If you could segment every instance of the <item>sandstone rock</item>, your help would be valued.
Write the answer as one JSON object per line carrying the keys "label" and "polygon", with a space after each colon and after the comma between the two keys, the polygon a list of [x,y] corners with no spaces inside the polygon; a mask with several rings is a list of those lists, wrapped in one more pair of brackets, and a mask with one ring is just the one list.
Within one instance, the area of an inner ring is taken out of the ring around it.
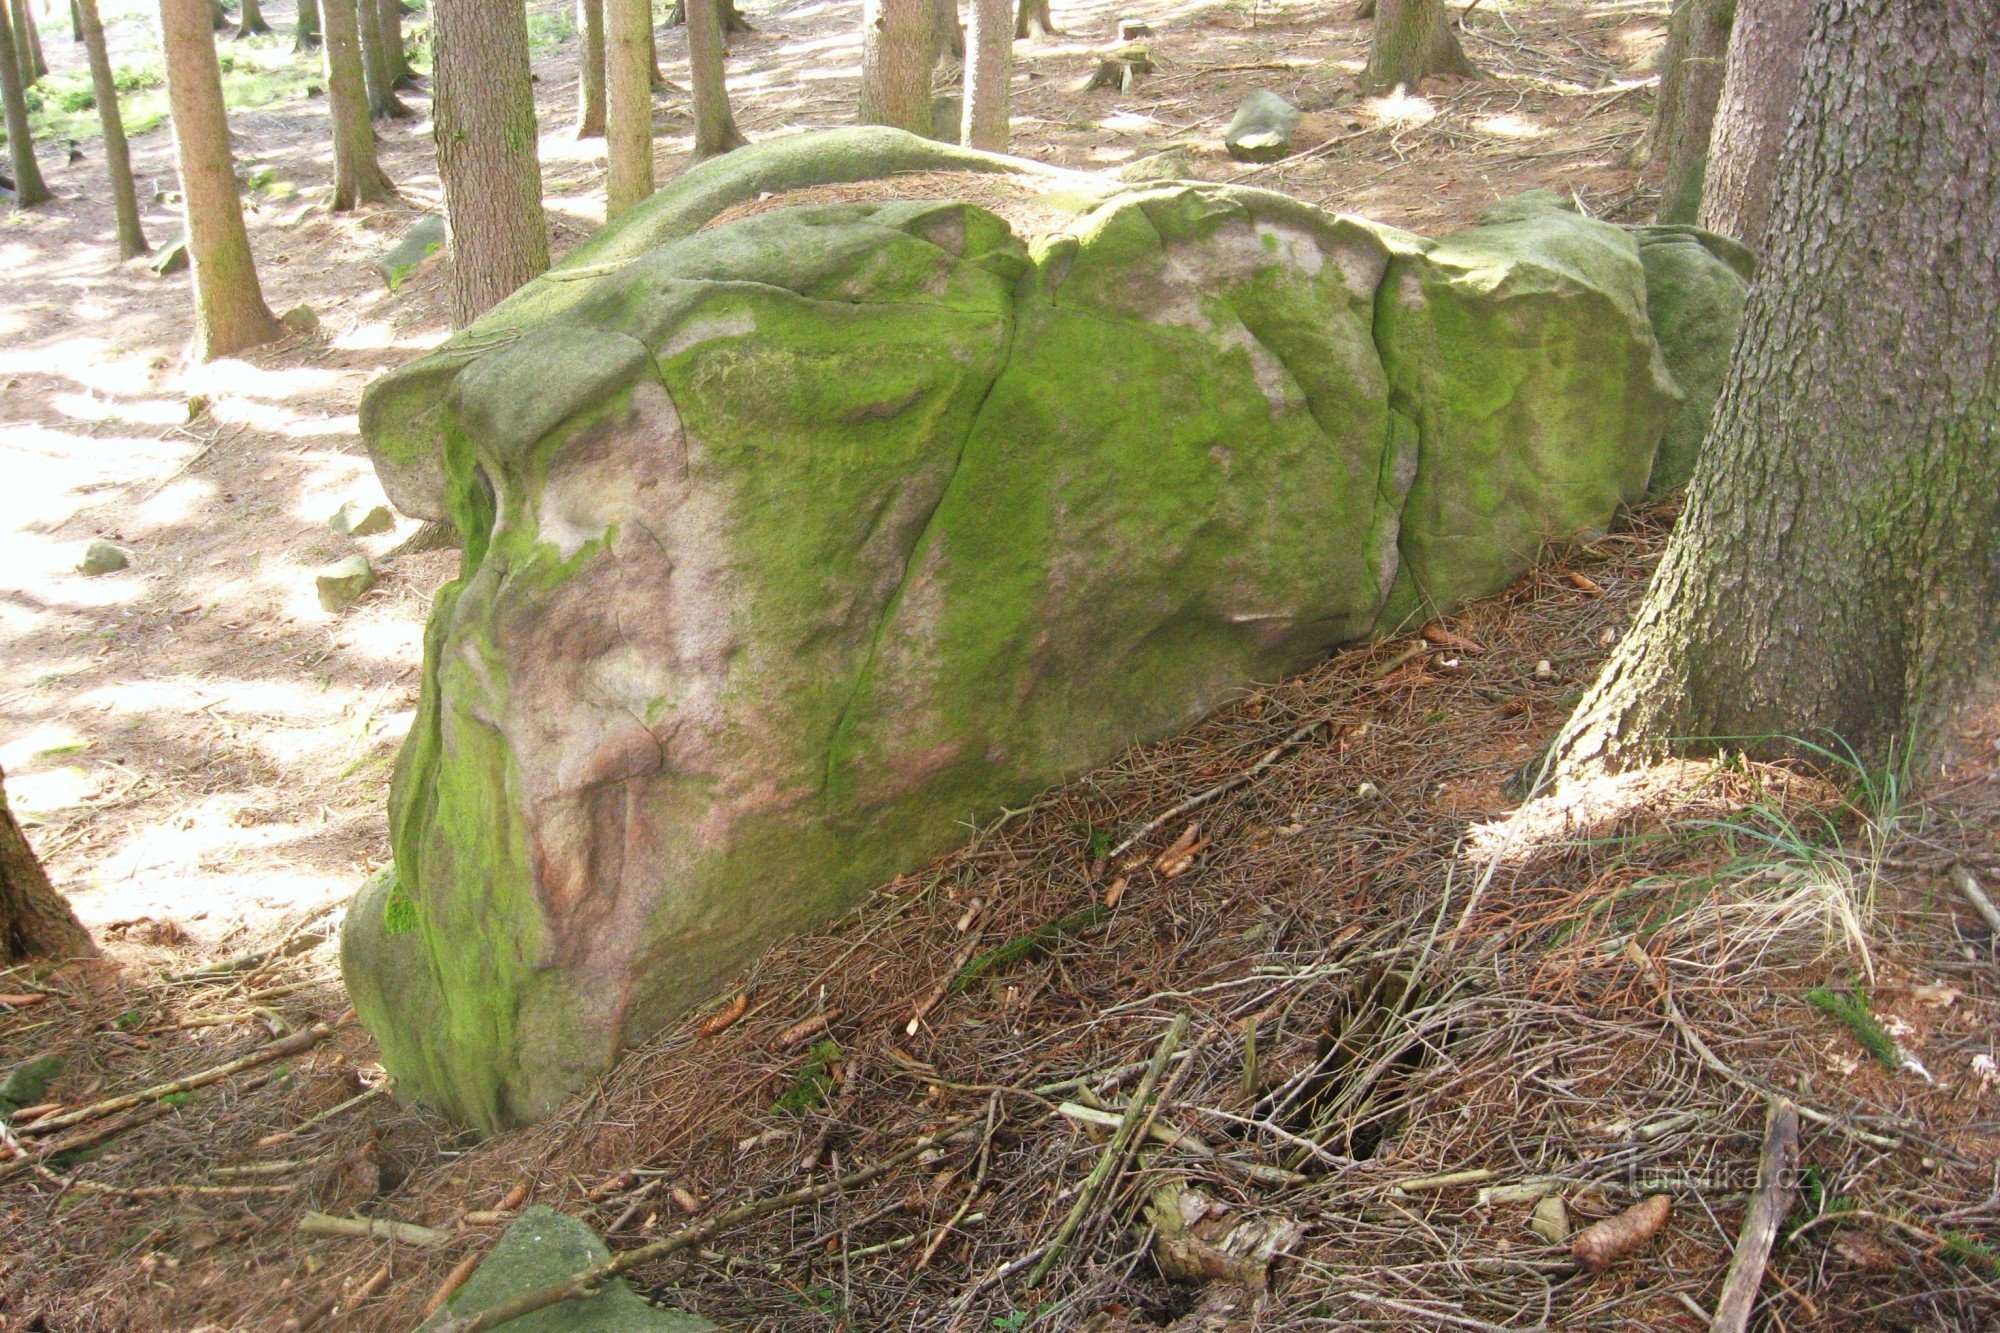
{"label": "sandstone rock", "polygon": [[1292,152],[1292,137],[1301,119],[1301,112],[1279,95],[1262,89],[1250,93],[1239,107],[1225,133],[1225,146],[1230,156],[1242,161],[1260,163],[1280,160]]}
{"label": "sandstone rock", "polygon": [[1662,436],[1649,485],[1649,494],[1660,495],[1684,485],[1691,476],[1724,379],[1755,261],[1748,249],[1724,237],[1687,226],[1658,226],[1638,230],[1639,254],[1645,273],[1648,317],[1665,363],[1686,397],[1671,415]]}
{"label": "sandstone rock", "polygon": [[375,584],[376,576],[367,558],[357,553],[322,569],[314,576],[318,600],[323,609],[330,613],[338,613],[349,606]]}
{"label": "sandstone rock", "polygon": [[294,333],[309,336],[317,333],[320,328],[320,320],[316,313],[309,306],[301,304],[286,310],[279,318],[281,324]]}
{"label": "sandstone rock", "polygon": [[378,261],[375,267],[392,293],[431,256],[444,248],[448,236],[445,218],[436,214],[425,214],[416,221],[397,244]]}
{"label": "sandstone rock", "polygon": [[[1193,721],[1250,681],[1273,679],[1518,577],[1545,542],[1607,523],[1619,502],[1639,498],[1676,392],[1647,324],[1645,274],[1631,232],[1535,202],[1437,243],[1258,191],[1193,183],[1122,187],[873,128],[775,139],[694,169],[442,348],[369,387],[361,420],[380,475],[405,512],[449,512],[464,539],[464,573],[433,604],[418,715],[398,766],[391,811],[396,870],[358,895],[342,934],[345,979],[400,1088],[491,1129],[541,1117],[638,1037],[709,993],[766,944],[836,914],[875,885],[953,845],[974,818]],[[1014,173],[1052,190],[1039,204],[1073,218],[1030,246],[993,212],[949,200],[777,207],[700,231],[721,210],[764,191],[859,177],[871,157],[878,175],[923,166]]]}
{"label": "sandstone rock", "polygon": [[129,566],[131,557],[129,550],[99,537],[88,542],[77,566],[79,572],[88,576],[96,576],[123,570]]}
{"label": "sandstone rock", "polygon": [[338,534],[354,537],[370,536],[390,531],[394,526],[394,516],[387,506],[379,504],[369,505],[359,501],[347,501],[328,520],[328,526]]}
{"label": "sandstone rock", "polygon": [[1176,145],[1158,153],[1136,159],[1119,169],[1117,176],[1119,180],[1131,183],[1144,183],[1173,180],[1187,180],[1196,177],[1190,150],[1186,145]]}

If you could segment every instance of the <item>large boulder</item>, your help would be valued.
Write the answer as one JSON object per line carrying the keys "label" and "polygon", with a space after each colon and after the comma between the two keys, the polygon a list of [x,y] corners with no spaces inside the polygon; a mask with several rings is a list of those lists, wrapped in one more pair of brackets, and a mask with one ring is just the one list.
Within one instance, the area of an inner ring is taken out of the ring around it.
{"label": "large boulder", "polygon": [[[1130,187],[868,129],[779,139],[692,171],[449,345],[370,387],[363,432],[399,508],[449,514],[465,538],[464,576],[439,593],[427,634],[422,697],[391,798],[395,867],[356,898],[343,938],[347,982],[400,1087],[485,1129],[532,1120],[774,940],[832,916],[874,885],[954,844],[969,820],[1190,722],[1247,684],[1303,669],[1332,649],[1498,586],[1527,567],[1539,545],[1600,525],[1644,491],[1662,427],[1680,400],[1646,320],[1646,275],[1630,232],[1535,202],[1442,244],[1321,212],[1275,193],[1190,183]],[[954,199],[738,207],[760,196],[859,178],[871,152],[880,175],[914,168],[1010,175],[1048,223],[1024,237],[993,211]]]}

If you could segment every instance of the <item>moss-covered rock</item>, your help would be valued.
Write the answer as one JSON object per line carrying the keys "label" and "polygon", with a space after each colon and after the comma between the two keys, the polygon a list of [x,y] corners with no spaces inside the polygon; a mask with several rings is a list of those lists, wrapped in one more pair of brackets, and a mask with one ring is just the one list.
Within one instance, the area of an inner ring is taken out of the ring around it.
{"label": "moss-covered rock", "polygon": [[395,870],[356,899],[342,954],[353,997],[402,1088],[488,1129],[540,1117],[636,1038],[710,992],[766,943],[833,915],[871,887],[956,842],[966,822],[1198,717],[1244,685],[1301,669],[1334,648],[1516,577],[1544,540],[1567,538],[1640,495],[1677,392],[1647,326],[1645,272],[1631,233],[1534,204],[1439,244],[1245,188],[1060,179],[1041,209],[1069,222],[1024,239],[992,212],[952,200],[813,204],[701,224],[755,194],[938,163],[1037,173],[1026,165],[874,129],[771,141],[691,172],[441,350],[370,387],[362,421],[385,485],[424,489],[464,536],[464,576],[439,594],[427,632],[422,697],[391,797]]}
{"label": "moss-covered rock", "polygon": [[1684,395],[1663,430],[1647,492],[1656,497],[1685,485],[1691,476],[1719,396],[1752,275],[1753,258],[1746,248],[1727,238],[1686,226],[1657,226],[1638,230],[1639,256],[1645,272],[1648,319],[1665,362]]}

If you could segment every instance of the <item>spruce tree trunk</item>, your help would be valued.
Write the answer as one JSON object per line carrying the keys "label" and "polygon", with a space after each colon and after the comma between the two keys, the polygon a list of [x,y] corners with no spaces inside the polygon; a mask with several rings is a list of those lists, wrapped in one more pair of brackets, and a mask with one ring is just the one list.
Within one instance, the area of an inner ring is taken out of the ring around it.
{"label": "spruce tree trunk", "polygon": [[862,123],[888,125],[927,137],[932,131],[932,73],[937,61],[934,0],[863,0],[863,61],[858,118]]}
{"label": "spruce tree trunk", "polygon": [[1050,10],[1050,0],[1019,0],[1016,18],[1015,39],[1027,39],[1031,37],[1033,28],[1038,28],[1044,35],[1061,35],[1053,23]]}
{"label": "spruce tree trunk", "polygon": [[72,42],[81,45],[84,41],[81,18],[78,9],[77,0],[69,0],[72,22]]}
{"label": "spruce tree trunk", "polygon": [[392,87],[399,90],[416,90],[419,84],[409,59],[403,33],[404,6],[401,0],[375,0],[384,40],[385,62],[393,74]]}
{"label": "spruce tree trunk", "polygon": [[222,0],[211,0],[210,6],[211,22],[212,28],[217,31],[223,30],[233,26],[233,21],[230,17]]}
{"label": "spruce tree trunk", "polygon": [[[721,27],[726,36],[750,32],[755,30],[740,14],[734,0],[721,0],[718,5]],[[675,0],[668,10],[665,20],[666,26],[680,26],[686,22],[686,0]]]}
{"label": "spruce tree trunk", "polygon": [[369,111],[359,33],[359,9],[371,0],[323,0],[329,110],[334,144],[334,190],[331,208],[334,212],[350,211],[360,205],[392,202],[398,194],[380,165],[376,147],[376,137]]}
{"label": "spruce tree trunk", "polygon": [[1767,242],[1730,369],[1676,534],[1628,633],[1566,727],[1557,749],[1566,770],[1629,766],[1668,751],[1736,748],[1776,758],[1816,743],[1880,769],[1904,753],[1920,763],[1992,654],[2000,627],[2000,297],[2000,68],[1990,41],[2000,22],[2000,0],[1824,0],[1808,39]]}
{"label": "spruce tree trunk", "polygon": [[524,0],[433,0],[433,120],[450,232],[454,325],[461,327],[548,268],[548,248],[537,153],[537,135]]}
{"label": "spruce tree trunk", "polygon": [[303,53],[319,48],[320,42],[318,0],[298,0],[297,15],[295,29],[294,51]]}
{"label": "spruce tree trunk", "polygon": [[285,331],[265,304],[244,225],[212,28],[204,0],[160,0],[170,111],[179,164],[196,309],[195,356],[203,361],[226,357],[284,336]]}
{"label": "spruce tree trunk", "polygon": [[4,5],[0,5],[0,104],[4,104],[4,114],[15,185],[15,205],[17,209],[26,209],[48,201],[52,196],[43,179],[34,152],[25,93],[28,81],[24,78],[16,55],[18,48],[11,17]]}
{"label": "spruce tree trunk", "polygon": [[395,68],[389,57],[380,12],[375,0],[358,0],[357,17],[366,89],[371,116],[376,119],[409,119],[413,113],[395,94]]}
{"label": "spruce tree trunk", "polygon": [[1367,68],[1360,82],[1364,92],[1387,93],[1399,86],[1415,90],[1425,78],[1437,75],[1475,78],[1480,72],[1463,53],[1442,0],[1379,0]]}
{"label": "spruce tree trunk", "polygon": [[1657,217],[1663,223],[1694,223],[1699,210],[1714,117],[1726,69],[1732,22],[1738,0],[1678,0],[1670,18],[1667,40],[1661,56],[1659,93],[1650,134],[1650,157],[1663,168],[1662,191]]}
{"label": "spruce tree trunk", "polygon": [[726,47],[717,0],[688,0],[686,20],[692,97],[696,132],[693,160],[698,162],[743,146],[747,142],[735,124],[727,92],[725,66]]}
{"label": "spruce tree trunk", "polygon": [[48,68],[29,0],[12,0],[16,35],[25,74],[25,82],[30,85],[48,74]]}
{"label": "spruce tree trunk", "polygon": [[239,39],[255,35],[268,34],[272,29],[261,13],[261,0],[239,0],[240,4],[238,24],[234,35]]}
{"label": "spruce tree trunk", "polygon": [[1010,127],[1009,105],[1013,15],[1009,0],[971,0],[972,9],[967,31],[961,135],[964,146],[1004,153],[1008,146]]}
{"label": "spruce tree trunk", "polygon": [[650,8],[646,0],[605,0],[606,64],[607,220],[614,218],[649,196],[654,190],[651,83]]}
{"label": "spruce tree trunk", "polygon": [[77,921],[66,900],[53,888],[7,803],[4,790],[4,774],[0,772],[0,966],[9,966],[30,958],[62,958],[95,957],[99,954],[86,931]]}
{"label": "spruce tree trunk", "polygon": [[121,260],[129,259],[148,251],[136,200],[136,191],[112,67],[96,0],[73,0],[73,14],[84,39],[102,133],[104,154],[112,198]]}
{"label": "spruce tree trunk", "polygon": [[936,27],[934,49],[939,60],[947,53],[956,58],[963,60],[966,54],[966,31],[961,23],[956,0],[934,0],[935,7],[934,20]]}
{"label": "spruce tree trunk", "polygon": [[1813,14],[1812,0],[1738,0],[1726,71],[1714,120],[1699,216],[1700,225],[1760,249],[1772,201],[1777,163],[1790,120],[1801,56]]}
{"label": "spruce tree trunk", "polygon": [[605,0],[578,0],[579,63],[580,67],[578,118],[574,133],[577,138],[605,137],[606,131],[605,86]]}

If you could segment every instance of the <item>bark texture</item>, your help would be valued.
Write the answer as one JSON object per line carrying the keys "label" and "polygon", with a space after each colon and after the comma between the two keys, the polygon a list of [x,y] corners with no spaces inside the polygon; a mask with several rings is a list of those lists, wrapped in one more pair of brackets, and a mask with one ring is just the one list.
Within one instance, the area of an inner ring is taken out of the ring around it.
{"label": "bark texture", "polygon": [[16,54],[19,49],[10,15],[5,5],[0,5],[0,104],[4,104],[4,115],[15,185],[15,204],[17,209],[29,208],[47,201],[52,197],[43,180],[34,152],[25,93],[28,80],[24,79]]}
{"label": "bark texture", "polygon": [[374,0],[382,31],[386,64],[391,74],[392,87],[401,90],[416,90],[419,85],[409,60],[403,33],[403,17],[405,12],[403,0]]}
{"label": "bark texture", "polygon": [[202,361],[226,357],[285,335],[264,301],[243,219],[213,33],[207,6],[200,0],[160,0],[170,111],[181,177],[196,310],[195,356]]}
{"label": "bark texture", "polygon": [[366,89],[359,34],[360,8],[370,0],[323,0],[329,109],[334,143],[334,191],[331,207],[334,212],[349,211],[361,205],[386,202],[396,198],[396,192],[379,162]]}
{"label": "bark texture", "polygon": [[605,92],[605,0],[578,0],[579,68],[579,93],[578,116],[575,132],[577,138],[605,137],[606,131]]}
{"label": "bark texture", "polygon": [[389,56],[380,13],[374,0],[357,0],[357,19],[370,115],[378,119],[409,119],[413,113],[396,95],[396,69]]}
{"label": "bark texture", "polygon": [[1733,16],[1738,0],[1678,0],[1670,19],[1667,39],[1661,57],[1661,82],[1650,139],[1652,156],[1664,169],[1658,219],[1666,223],[1693,223],[1699,210],[1712,127],[1726,67]]}
{"label": "bark texture", "polygon": [[26,84],[31,84],[48,73],[48,68],[29,0],[11,0],[14,18],[15,37]]}
{"label": "bark texture", "polygon": [[235,35],[238,39],[256,35],[268,34],[272,29],[261,13],[261,0],[240,0],[239,17]]}
{"label": "bark texture", "polygon": [[136,191],[114,77],[96,0],[72,0],[74,17],[84,42],[102,134],[109,187],[112,196],[121,261],[148,252],[136,199]]}
{"label": "bark texture", "polygon": [[961,139],[965,146],[1005,153],[1010,133],[1010,82],[1013,15],[1009,0],[971,0],[971,21],[967,27],[968,48],[965,63]]}
{"label": "bark texture", "polygon": [[962,60],[966,54],[966,31],[960,20],[957,0],[934,0],[934,20],[936,27],[934,51],[940,59],[945,53]]}
{"label": "bark texture", "polygon": [[1399,86],[1415,89],[1424,79],[1438,75],[1477,78],[1479,71],[1464,54],[1442,0],[1379,0],[1368,65],[1360,83],[1365,92],[1386,93]]}
{"label": "bark texture", "polygon": [[53,888],[5,799],[4,774],[0,774],[0,967],[29,958],[94,957],[98,953],[86,930],[78,923],[65,899]]}
{"label": "bark texture", "polygon": [[1032,36],[1035,28],[1045,35],[1061,35],[1053,23],[1050,10],[1050,0],[1019,0],[1016,15],[1015,38],[1026,39]]}
{"label": "bark texture", "polygon": [[1921,763],[1978,673],[1990,664],[2000,617],[2000,320],[2000,134],[2000,65],[1991,46],[2000,0],[1826,0],[1807,41],[1792,132],[1780,163],[1769,245],[1749,300],[1732,367],[1689,491],[1686,511],[1631,629],[1557,742],[1562,768],[1625,767],[1671,750],[1741,748],[1768,757],[1802,753],[1801,741],[1852,753],[1871,768],[1907,756]]}
{"label": "bark texture", "polygon": [[696,131],[693,159],[698,161],[732,151],[748,142],[735,124],[726,86],[726,44],[717,0],[688,0],[686,18],[691,90]]}
{"label": "bark texture", "polygon": [[1739,0],[1727,65],[1713,126],[1699,213],[1699,224],[1760,249],[1772,201],[1777,163],[1791,117],[1801,57],[1813,15],[1813,0]]}
{"label": "bark texture", "polygon": [[306,52],[318,48],[321,42],[318,0],[298,0],[293,49],[297,52]]}
{"label": "bark texture", "polygon": [[650,7],[646,0],[605,0],[607,168],[607,220],[615,218],[649,196],[655,187],[653,152],[652,59]]}
{"label": "bark texture", "polygon": [[433,0],[434,131],[451,235],[454,324],[461,327],[548,268],[547,232],[543,212],[524,0]]}
{"label": "bark texture", "polygon": [[886,125],[927,137],[932,131],[932,73],[937,61],[935,0],[863,0],[863,62],[858,119],[863,123]]}

